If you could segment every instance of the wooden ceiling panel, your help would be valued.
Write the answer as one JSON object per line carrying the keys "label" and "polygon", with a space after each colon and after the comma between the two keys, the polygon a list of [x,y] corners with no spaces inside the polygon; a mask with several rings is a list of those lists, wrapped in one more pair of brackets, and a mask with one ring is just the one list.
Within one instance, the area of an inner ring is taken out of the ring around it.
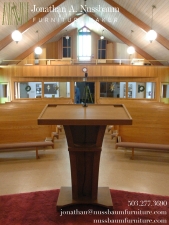
{"label": "wooden ceiling panel", "polygon": [[[36,30],[39,30],[39,40],[43,39],[63,24],[63,19],[68,20],[71,16],[75,15],[75,12],[69,12],[72,7],[78,12],[81,8],[79,6],[84,4],[84,0],[65,0],[60,6],[64,7],[67,11],[62,13],[52,12],[46,15],[42,20],[43,21],[33,25],[23,34],[23,40],[17,44],[12,42],[0,51],[0,60],[5,59],[11,59],[16,57],[24,52],[29,48],[35,45],[38,39],[36,32]],[[131,20],[126,18],[121,12],[115,12],[111,13],[99,11],[96,11],[94,15],[99,18],[102,18],[105,23],[113,29],[143,50],[153,57],[159,59],[165,59],[169,58],[167,47],[169,48],[169,42],[166,41],[166,49],[160,44],[155,41],[151,44],[146,40],[145,36],[146,34],[144,30],[137,25]],[[120,5],[124,8],[130,13],[131,13],[148,26],[151,24],[152,4],[156,4],[156,9],[154,10],[154,14],[153,27],[159,34],[163,35],[165,39],[169,41],[169,20],[168,16],[169,2],[168,0],[125,0],[111,0],[111,2],[115,2]],[[69,32],[75,28],[79,29],[85,25],[94,32],[100,35],[104,29],[104,34],[105,38],[113,42],[122,42],[119,38],[112,33],[102,25],[97,23],[95,19],[88,18],[88,15],[84,15],[76,21],[66,27],[61,31],[55,34],[49,41],[54,41],[59,39],[64,34],[66,29]],[[9,35],[10,35],[15,28],[15,26],[2,25],[2,18],[0,24],[1,27],[0,32],[0,40],[2,40]],[[33,8],[33,5],[44,7],[53,4],[57,0],[29,0],[29,8]],[[104,0],[87,0],[87,7],[102,7],[106,9],[111,6]],[[0,18],[4,17],[3,16],[3,6],[4,2],[0,1]],[[29,19],[32,18],[38,14],[38,12],[34,13],[29,10]],[[50,21],[55,18],[56,18],[55,23]],[[135,30],[134,31],[131,38],[131,30]],[[13,0],[8,0],[8,2],[13,2]],[[60,17],[62,20],[59,20]]]}
{"label": "wooden ceiling panel", "polygon": [[133,0],[135,1],[129,0],[112,0],[123,7],[139,19],[149,26],[151,26],[152,14],[152,5],[155,5],[156,7],[157,8],[153,10],[153,28],[162,35],[166,38],[169,39],[169,30],[165,28],[169,27],[169,15],[168,11],[169,7],[169,1],[167,0],[156,0],[152,1],[146,0]]}

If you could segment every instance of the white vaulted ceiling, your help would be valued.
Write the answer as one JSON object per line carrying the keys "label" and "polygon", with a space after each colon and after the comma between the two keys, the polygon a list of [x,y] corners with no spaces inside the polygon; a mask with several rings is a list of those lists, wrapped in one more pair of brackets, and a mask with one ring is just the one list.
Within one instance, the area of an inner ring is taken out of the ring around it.
{"label": "white vaulted ceiling", "polygon": [[[43,40],[43,42],[49,42],[57,40],[64,34],[65,30],[71,31],[76,28],[79,29],[84,26],[86,26],[95,33],[101,35],[103,28],[105,38],[113,42],[123,43],[127,44],[128,41],[152,57],[157,60],[165,60],[164,65],[166,65],[169,60],[169,0],[94,0],[86,0],[87,7],[102,7],[106,9],[110,8],[112,4],[116,3],[133,16],[128,16],[120,8],[120,12],[106,12],[96,11],[91,14],[89,13],[81,16],[74,22],[70,23],[57,32],[53,33],[53,36],[49,36],[54,31],[66,22],[70,20],[71,17],[76,16],[76,12],[72,10],[79,12],[81,9],[81,5],[84,5],[84,1],[70,0],[61,1],[51,0],[22,0],[22,2],[29,2],[28,18],[31,22],[40,12],[32,12],[35,4],[36,8],[41,7],[46,7],[58,2],[64,2],[59,5],[60,10],[62,6],[66,10],[63,12],[50,12],[36,23],[31,23],[23,33],[23,39],[17,45],[10,37],[11,33],[17,28],[14,25],[2,25],[4,4],[7,1],[0,1],[0,63],[3,60],[13,60],[19,57],[30,48],[34,46],[38,41],[36,31],[39,30],[39,41]],[[153,41],[153,44],[146,40],[146,30],[144,24],[150,27],[151,26],[152,12],[152,5],[157,5],[153,12],[153,28],[160,36],[160,40]],[[139,23],[136,23],[135,17],[143,23]],[[131,38],[131,30],[133,30],[132,39]],[[8,2],[15,2],[12,0],[8,0]],[[21,29],[18,26],[17,29]]]}

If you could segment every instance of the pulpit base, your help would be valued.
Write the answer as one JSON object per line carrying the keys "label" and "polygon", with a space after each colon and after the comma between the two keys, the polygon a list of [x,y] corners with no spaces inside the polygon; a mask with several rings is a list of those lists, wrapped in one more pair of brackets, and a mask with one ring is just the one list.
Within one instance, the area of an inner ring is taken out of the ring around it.
{"label": "pulpit base", "polygon": [[97,205],[107,208],[111,210],[113,210],[113,205],[111,196],[110,191],[108,187],[98,187],[98,196],[96,200],[91,199],[86,197],[82,198],[76,200],[72,199],[72,188],[70,187],[61,187],[58,199],[56,206],[56,208],[58,211],[62,209],[64,207],[72,205],[82,204],[86,204]]}

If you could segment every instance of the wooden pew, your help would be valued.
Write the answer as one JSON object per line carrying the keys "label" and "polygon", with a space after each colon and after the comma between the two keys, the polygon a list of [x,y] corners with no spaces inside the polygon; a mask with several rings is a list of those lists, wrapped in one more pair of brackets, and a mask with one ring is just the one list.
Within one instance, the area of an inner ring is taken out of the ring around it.
{"label": "wooden pew", "polygon": [[7,152],[11,151],[10,152],[12,151],[16,151],[16,149],[20,149],[20,151],[25,151],[32,150],[32,148],[35,148],[36,150],[36,159],[39,159],[38,150],[39,147],[46,147],[51,146],[54,150],[54,143],[50,141],[43,141],[39,142],[28,142],[16,143],[4,144],[0,144],[0,152],[4,152],[9,151]]}
{"label": "wooden pew", "polygon": [[103,99],[99,99],[99,103],[104,104],[124,104],[129,112],[133,120],[133,124],[130,126],[119,126],[119,134],[124,142],[150,143],[155,144],[153,143],[160,144],[169,144],[169,105],[153,101],[143,100],[136,100],[108,99],[105,101],[104,97]]}
{"label": "wooden pew", "polygon": [[119,147],[127,148],[131,148],[132,152],[131,160],[132,159],[133,161],[134,157],[134,152],[135,148],[140,149],[145,149],[160,150],[169,151],[169,145],[159,144],[142,143],[131,142],[120,142],[115,144],[116,150]]}
{"label": "wooden pew", "polygon": [[[40,140],[45,140],[45,138],[51,136],[52,132],[56,131],[53,126],[49,125],[43,126],[44,125],[40,126],[37,124],[37,119],[43,109],[48,102],[48,101],[34,101],[27,100],[29,101],[19,102],[13,102],[6,104],[0,104],[0,144],[5,143],[26,142],[24,141],[36,142]],[[67,104],[71,104],[72,101],[65,99],[67,100]],[[57,105],[62,103],[59,99],[59,104],[57,101]],[[64,99],[63,103],[66,104]]]}

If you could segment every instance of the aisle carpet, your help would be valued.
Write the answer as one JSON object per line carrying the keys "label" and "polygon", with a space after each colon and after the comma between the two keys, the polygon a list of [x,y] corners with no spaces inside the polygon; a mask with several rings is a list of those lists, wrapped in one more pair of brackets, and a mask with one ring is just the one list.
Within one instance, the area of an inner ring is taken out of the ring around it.
{"label": "aisle carpet", "polygon": [[106,210],[101,207],[88,205],[82,205],[67,207],[61,210],[63,212],[56,212],[56,204],[59,192],[58,188],[57,190],[43,191],[29,193],[19,194],[0,196],[0,224],[5,225],[59,225],[63,224],[70,225],[76,225],[84,224],[82,225],[101,224],[115,224],[119,225],[126,224],[137,224],[141,225],[146,224],[169,224],[169,197],[137,193],[127,192],[128,191],[111,190],[111,194],[114,207],[113,211]]}

